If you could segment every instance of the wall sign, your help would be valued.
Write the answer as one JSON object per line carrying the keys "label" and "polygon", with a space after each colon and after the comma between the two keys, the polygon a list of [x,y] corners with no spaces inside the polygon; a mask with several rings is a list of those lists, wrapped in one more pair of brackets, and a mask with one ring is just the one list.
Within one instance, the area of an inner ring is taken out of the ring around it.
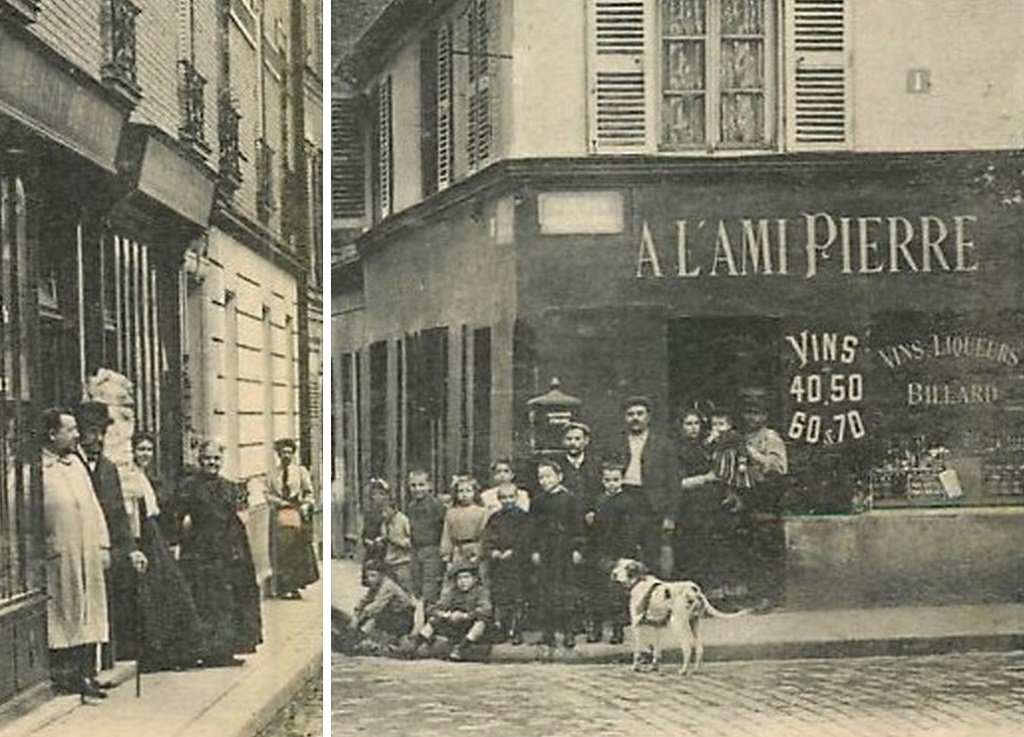
{"label": "wall sign", "polygon": [[860,408],[865,396],[864,374],[858,370],[857,362],[862,352],[862,341],[859,335],[850,333],[814,331],[805,329],[785,335],[792,370],[788,380],[788,394],[793,411],[790,416],[786,433],[789,440],[815,445],[830,446],[864,438],[868,432]]}
{"label": "wall sign", "polygon": [[949,216],[857,215],[817,212],[786,218],[677,219],[673,242],[656,241],[647,220],[643,222],[635,262],[635,278],[796,277],[811,279],[829,273],[872,276],[900,273],[972,273],[980,267],[973,234],[978,217],[967,214]]}

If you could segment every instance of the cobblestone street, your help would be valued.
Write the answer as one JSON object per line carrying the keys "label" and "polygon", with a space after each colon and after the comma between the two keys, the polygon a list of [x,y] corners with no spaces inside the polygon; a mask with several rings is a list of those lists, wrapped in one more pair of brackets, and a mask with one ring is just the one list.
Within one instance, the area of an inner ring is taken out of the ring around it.
{"label": "cobblestone street", "polygon": [[334,656],[332,672],[332,735],[407,735],[448,737],[459,732],[492,737],[598,735],[800,735],[828,737],[935,735],[1021,735],[1024,716],[1024,652],[827,660],[709,663],[698,676],[680,677],[670,665],[658,673],[634,674],[624,665],[556,664],[452,664],[434,661],[413,662]]}

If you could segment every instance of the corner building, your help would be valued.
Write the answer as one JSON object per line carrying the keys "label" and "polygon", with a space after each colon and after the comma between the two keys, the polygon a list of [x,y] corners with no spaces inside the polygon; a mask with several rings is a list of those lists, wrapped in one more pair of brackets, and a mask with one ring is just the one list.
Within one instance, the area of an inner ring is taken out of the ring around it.
{"label": "corner building", "polygon": [[786,540],[784,607],[817,608],[1019,601],[1024,484],[1021,280],[1019,151],[1024,114],[1019,107],[1024,11],[1018,4],[825,0],[590,0],[584,3],[464,0],[443,3],[391,2],[336,71],[333,300],[336,456],[346,491],[349,534],[354,534],[360,487],[372,473],[398,479],[410,466],[427,466],[440,481],[465,468],[484,475],[491,459],[508,454],[520,459],[524,483],[531,483],[528,404],[557,375],[565,391],[582,399],[581,416],[595,428],[595,444],[610,444],[622,427],[620,400],[637,392],[654,398],[656,425],[676,437],[679,410],[700,401],[729,406],[747,386],[766,392],[772,426],[786,440],[791,468],[782,519]]}

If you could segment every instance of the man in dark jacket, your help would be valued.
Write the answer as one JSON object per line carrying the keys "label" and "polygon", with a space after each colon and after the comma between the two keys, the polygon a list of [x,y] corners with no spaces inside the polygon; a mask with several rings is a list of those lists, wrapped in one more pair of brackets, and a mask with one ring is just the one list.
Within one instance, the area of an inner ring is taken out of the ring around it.
{"label": "man in dark jacket", "polygon": [[589,509],[601,494],[601,470],[599,461],[589,449],[591,442],[591,428],[583,422],[571,422],[566,425],[563,440],[565,455],[560,461],[564,476],[563,485],[569,490],[579,496],[585,508]]}
{"label": "man in dark jacket", "polygon": [[623,459],[627,466],[622,480],[624,491],[633,495],[636,500],[641,550],[646,563],[663,578],[671,579],[674,571],[674,560],[672,544],[678,508],[678,477],[676,452],[672,442],[650,429],[653,406],[651,400],[642,396],[634,396],[627,399],[623,404],[626,432],[615,454]]}
{"label": "man in dark jacket", "polygon": [[107,429],[111,422],[107,406],[98,402],[83,402],[75,412],[79,430],[81,455],[90,474],[94,490],[106,520],[111,544],[111,566],[108,578],[108,606],[111,646],[103,654],[104,667],[110,667],[115,659],[133,658],[137,656],[138,606],[136,591],[136,576],[145,572],[147,564],[146,556],[139,549],[130,528],[117,467],[103,455]]}

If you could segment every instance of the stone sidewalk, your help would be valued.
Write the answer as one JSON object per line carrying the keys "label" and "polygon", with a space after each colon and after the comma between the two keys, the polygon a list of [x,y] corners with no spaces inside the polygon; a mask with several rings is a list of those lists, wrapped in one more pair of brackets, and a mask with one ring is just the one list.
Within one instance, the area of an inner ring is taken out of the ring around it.
{"label": "stone sidewalk", "polygon": [[[809,611],[779,611],[726,620],[704,620],[705,659],[709,661],[844,657],[911,654],[931,654],[977,650],[1008,650],[1024,648],[1024,604],[993,604],[934,607],[895,607],[857,610]],[[358,564],[349,560],[333,560],[332,605],[350,611],[361,595]],[[574,651],[557,651],[559,662],[617,662],[627,660],[629,636],[627,631],[627,645],[587,644],[580,637]],[[504,644],[493,647],[491,660],[499,662],[525,662],[540,659],[539,649],[528,644],[520,646]],[[678,659],[678,653],[665,651],[666,660]],[[528,634],[527,644],[537,638]]]}
{"label": "stone sidewalk", "polygon": [[255,655],[246,656],[244,667],[198,669],[182,672],[143,674],[141,681],[141,697],[135,698],[134,669],[121,667],[120,677],[125,680],[102,702],[81,705],[77,696],[54,697],[18,720],[0,725],[0,737],[200,737],[251,737],[261,730],[308,680],[319,673],[323,663],[323,602],[320,582],[307,588],[299,601],[267,600],[263,601],[264,641]]}

